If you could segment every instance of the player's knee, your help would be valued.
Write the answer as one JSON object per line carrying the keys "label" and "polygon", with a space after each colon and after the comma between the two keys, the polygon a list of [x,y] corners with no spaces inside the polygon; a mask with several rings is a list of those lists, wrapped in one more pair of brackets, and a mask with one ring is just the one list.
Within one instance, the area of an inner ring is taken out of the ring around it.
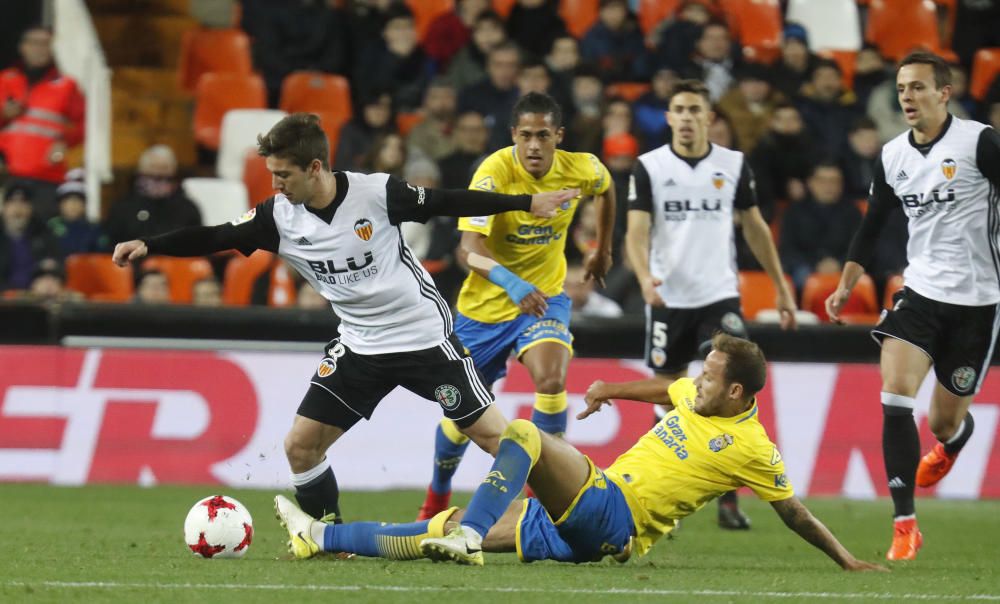
{"label": "player's knee", "polygon": [[923,379],[917,379],[908,375],[887,375],[883,377],[882,392],[890,393],[906,397],[915,397]]}
{"label": "player's knee", "polygon": [[558,375],[544,376],[539,379],[536,384],[536,392],[543,394],[559,394],[565,390],[565,377],[557,374]]}
{"label": "player's knee", "polygon": [[324,452],[317,446],[311,444],[304,441],[302,437],[294,432],[289,432],[286,436],[284,442],[285,454],[290,466],[294,472],[301,472],[306,471],[316,466],[322,459]]}
{"label": "player's knee", "polygon": [[516,442],[520,447],[526,451],[531,458],[533,463],[538,460],[541,452],[541,437],[538,429],[534,424],[527,420],[523,419],[514,419],[506,428],[501,437],[501,445],[503,440],[510,440]]}

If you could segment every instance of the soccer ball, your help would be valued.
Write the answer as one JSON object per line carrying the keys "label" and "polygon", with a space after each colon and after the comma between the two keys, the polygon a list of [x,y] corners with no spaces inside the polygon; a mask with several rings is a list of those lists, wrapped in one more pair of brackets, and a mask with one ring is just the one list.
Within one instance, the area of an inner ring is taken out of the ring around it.
{"label": "soccer ball", "polygon": [[239,558],[245,555],[251,543],[253,535],[253,528],[251,515],[239,501],[230,497],[221,495],[213,495],[197,502],[188,513],[184,523],[185,542],[194,554],[203,558]]}

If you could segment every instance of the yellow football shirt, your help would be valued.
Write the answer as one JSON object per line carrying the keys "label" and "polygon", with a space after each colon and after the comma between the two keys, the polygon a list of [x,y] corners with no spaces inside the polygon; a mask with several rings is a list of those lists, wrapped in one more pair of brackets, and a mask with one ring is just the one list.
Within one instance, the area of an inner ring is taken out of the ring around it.
{"label": "yellow football shirt", "polygon": [[730,418],[700,416],[694,410],[696,388],[692,379],[684,378],[671,383],[669,390],[674,409],[606,470],[606,476],[621,487],[634,519],[636,531],[635,545],[637,553],[644,555],[658,539],[674,528],[676,521],[696,511],[716,497],[741,486],[748,486],[763,500],[768,502],[786,499],[795,494],[786,476],[781,456],[757,417],[757,402],[748,411]]}
{"label": "yellow football shirt", "polygon": [[[603,194],[612,184],[609,170],[591,153],[575,153],[557,149],[550,169],[541,179],[536,179],[521,166],[516,156],[514,146],[496,151],[484,160],[474,175],[469,188],[508,194],[528,194],[574,188],[581,189],[581,194],[550,219],[537,218],[528,212],[516,211],[489,216],[460,218],[459,230],[481,233],[486,236],[485,244],[495,260],[522,279],[532,284],[547,296],[557,295],[563,290],[566,268],[564,252],[568,228],[581,198]],[[503,289],[473,271],[464,282],[458,298],[458,312],[474,320],[487,323],[498,323],[514,319],[521,313]]]}

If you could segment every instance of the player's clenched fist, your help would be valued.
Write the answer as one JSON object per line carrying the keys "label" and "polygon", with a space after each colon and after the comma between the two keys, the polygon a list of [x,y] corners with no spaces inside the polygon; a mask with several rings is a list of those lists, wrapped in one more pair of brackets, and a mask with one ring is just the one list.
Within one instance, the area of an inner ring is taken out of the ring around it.
{"label": "player's clenched fist", "polygon": [[132,240],[117,244],[114,250],[112,259],[115,264],[121,267],[127,266],[130,262],[134,262],[146,256],[148,252],[146,244],[140,240]]}

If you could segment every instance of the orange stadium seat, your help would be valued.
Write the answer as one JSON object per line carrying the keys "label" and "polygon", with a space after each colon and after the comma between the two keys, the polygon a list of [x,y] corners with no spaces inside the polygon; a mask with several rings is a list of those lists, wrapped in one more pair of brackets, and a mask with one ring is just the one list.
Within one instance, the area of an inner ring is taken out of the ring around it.
{"label": "orange stadium seat", "polygon": [[452,11],[454,8],[454,0],[407,0],[406,4],[412,12],[414,17],[415,28],[417,33],[418,39],[423,40],[425,34],[430,25],[439,15]]}
{"label": "orange stadium seat", "polygon": [[401,136],[406,137],[412,129],[424,119],[424,115],[419,112],[399,112],[396,117],[396,126]]}
{"label": "orange stadium seat", "polygon": [[502,18],[506,19],[509,15],[517,1],[515,0],[492,0],[492,10],[499,14]]}
{"label": "orange stadium seat", "polygon": [[894,61],[898,61],[915,48],[925,48],[936,52],[941,51],[940,37],[938,27],[936,8],[932,0],[871,0],[868,9],[868,21],[865,33],[865,40],[878,46],[882,55]]}
{"label": "orange stadium seat", "polygon": [[181,46],[181,53],[178,70],[181,87],[188,92],[192,92],[196,89],[199,79],[206,72],[226,72],[242,74],[251,74],[252,68],[249,37],[240,29],[192,29],[184,33]]}
{"label": "orange stadium seat", "polygon": [[227,305],[244,306],[249,305],[256,280],[270,268],[276,257],[272,253],[262,250],[257,250],[247,258],[241,255],[234,255],[227,265],[225,270],[222,295],[223,303]]}
{"label": "orange stadium seat", "polygon": [[[823,321],[830,321],[825,308],[825,302],[828,296],[835,291],[839,283],[840,274],[825,274],[813,273],[807,280],[803,288],[801,309],[815,313]],[[879,310],[874,283],[868,275],[862,275],[842,311],[842,315],[869,315],[877,314]],[[866,323],[869,317],[864,317]]]}
{"label": "orange stadium seat", "polygon": [[280,109],[289,113],[300,112],[325,112],[344,123],[352,117],[352,107],[350,85],[347,79],[342,76],[310,71],[301,71],[290,74],[283,79],[279,105]]}
{"label": "orange stadium seat", "polygon": [[647,34],[651,31],[656,28],[659,23],[673,15],[681,3],[680,0],[639,0],[637,15],[640,27],[644,34]]}
{"label": "orange stadium seat", "polygon": [[153,256],[143,261],[142,270],[155,270],[163,273],[167,278],[169,284],[171,301],[175,303],[190,304],[193,297],[193,287],[196,282],[213,275],[212,267],[206,258],[192,258]]}
{"label": "orange stadium seat", "polygon": [[620,97],[630,102],[634,101],[651,89],[651,85],[646,82],[618,82],[609,84],[605,90],[606,97]]}
{"label": "orange stadium seat", "polygon": [[282,261],[275,262],[270,272],[270,281],[268,297],[268,305],[275,307],[289,307],[295,305],[297,297],[297,292],[295,280],[293,279],[292,270]]}
{"label": "orange stadium seat", "polygon": [[337,145],[339,138],[339,133],[345,122],[339,121],[339,116],[330,112],[320,111],[312,112],[320,117],[320,125],[326,134],[328,139],[330,150],[330,158],[331,166],[336,154]]}
{"label": "orange stadium seat", "polygon": [[243,181],[247,189],[249,202],[252,206],[272,196],[274,192],[272,185],[272,176],[266,166],[266,160],[253,150],[246,152],[243,175]]}
{"label": "orange stadium seat", "polygon": [[262,79],[257,74],[207,73],[199,80],[195,95],[194,128],[195,141],[209,149],[217,150],[219,146],[222,117],[231,109],[263,109],[267,107],[265,87]]}
{"label": "orange stadium seat", "polygon": [[131,266],[123,268],[113,264],[110,254],[77,254],[67,257],[65,264],[66,270],[66,288],[82,293],[90,299],[120,302],[128,301],[134,293],[134,280]]}
{"label": "orange stadium seat", "polygon": [[769,63],[777,59],[780,54],[783,24],[779,0],[727,0],[722,3],[724,10],[727,10],[733,32],[743,47],[744,58],[751,61]]}
{"label": "orange stadium seat", "polygon": [[837,50],[828,49],[817,52],[820,56],[831,59],[837,63],[841,70],[842,74],[842,82],[845,88],[849,90],[853,90],[853,81],[856,68],[856,61],[857,51],[851,50]]}
{"label": "orange stadium seat", "polygon": [[[754,320],[760,311],[768,309],[776,309],[777,290],[765,271],[739,271],[739,288],[741,304],[744,316],[748,320]],[[794,291],[794,286],[789,276],[785,276],[790,288]]]}
{"label": "orange stadium seat", "polygon": [[979,101],[983,101],[991,85],[1000,74],[1000,48],[983,48],[976,52],[973,60],[970,87],[970,94]]}
{"label": "orange stadium seat", "polygon": [[596,22],[598,18],[599,8],[599,0],[560,0],[559,14],[565,23],[569,33],[580,40]]}
{"label": "orange stadium seat", "polygon": [[883,309],[891,309],[894,303],[893,296],[904,287],[904,281],[903,276],[898,274],[890,277],[886,283],[883,302]]}

